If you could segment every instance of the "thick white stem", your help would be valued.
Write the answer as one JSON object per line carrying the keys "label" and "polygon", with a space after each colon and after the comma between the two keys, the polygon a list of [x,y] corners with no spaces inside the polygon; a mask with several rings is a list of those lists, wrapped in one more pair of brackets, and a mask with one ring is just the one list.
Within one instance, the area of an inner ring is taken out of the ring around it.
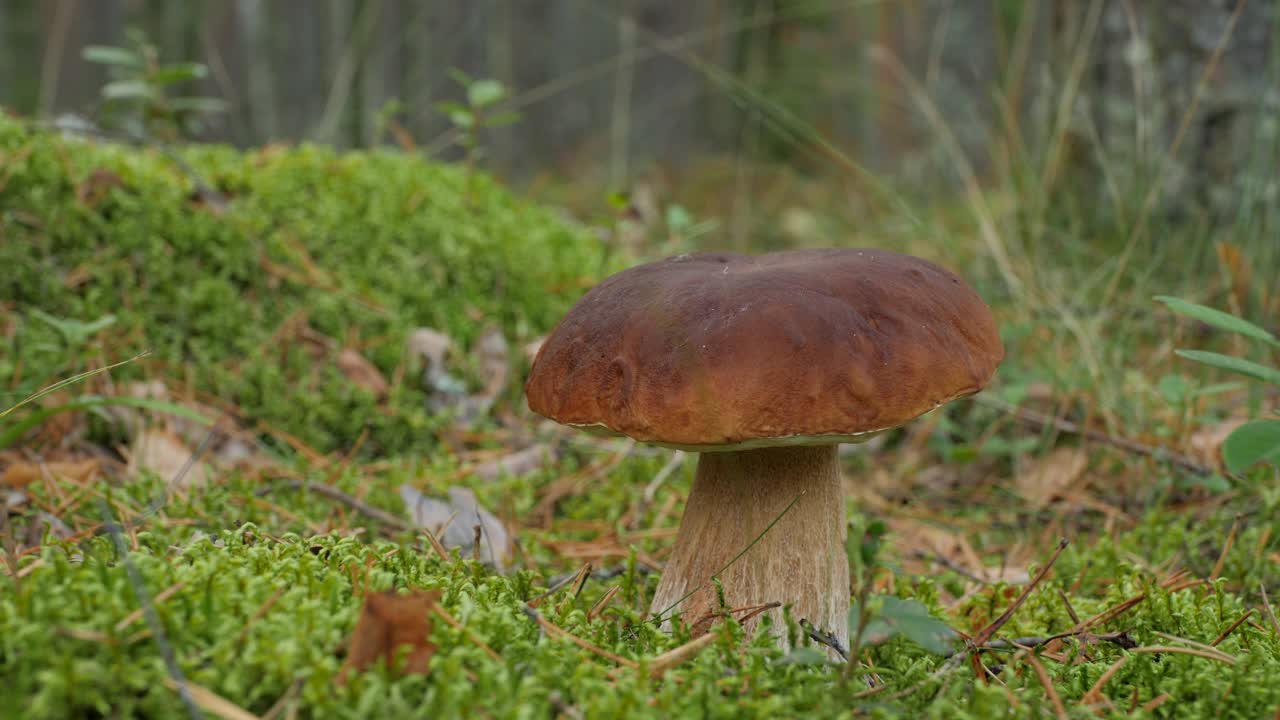
{"label": "thick white stem", "polygon": [[[676,605],[666,616],[678,614],[687,625],[705,628],[719,609],[711,578],[746,548],[752,546],[720,575],[729,609],[774,602],[790,604],[793,619],[805,619],[836,637],[847,648],[848,640],[847,616],[850,602],[848,566],[844,545],[846,534],[845,507],[836,445],[821,445],[703,453],[675,545],[650,608],[656,614]],[[772,611],[774,634],[785,644],[786,632],[780,609]],[[747,623],[750,631],[760,617]]]}

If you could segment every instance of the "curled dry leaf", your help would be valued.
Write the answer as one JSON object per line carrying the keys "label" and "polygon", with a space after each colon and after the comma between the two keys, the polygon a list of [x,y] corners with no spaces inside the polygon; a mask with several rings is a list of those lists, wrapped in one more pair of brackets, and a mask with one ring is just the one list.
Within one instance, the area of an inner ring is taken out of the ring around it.
{"label": "curled dry leaf", "polygon": [[365,598],[361,612],[348,643],[346,660],[338,678],[338,683],[345,683],[350,673],[364,671],[381,659],[396,672],[426,675],[429,671],[429,661],[437,650],[430,637],[433,626],[432,611],[442,594],[438,589],[401,594],[394,592],[369,593]]}
{"label": "curled dry leaf", "polygon": [[66,478],[82,484],[90,480],[99,470],[99,461],[92,458],[79,461],[32,462],[20,461],[9,464],[0,475],[0,484],[9,487],[23,487],[43,477],[46,472],[51,476]]}
{"label": "curled dry leaf", "polygon": [[178,487],[185,488],[206,484],[212,475],[210,467],[203,461],[194,462],[190,469],[179,478],[180,473],[194,452],[172,431],[149,427],[136,435],[128,450],[128,469],[130,477],[135,477],[146,469],[152,471],[167,483],[176,482]]}
{"label": "curled dry leaf", "polygon": [[505,572],[505,563],[510,553],[510,540],[506,529],[499,519],[480,505],[474,493],[466,487],[451,487],[448,491],[448,500],[441,500],[427,496],[407,484],[400,487],[401,496],[415,525],[428,530],[438,538],[446,548],[459,548],[465,556],[474,551],[475,526],[480,525],[482,533],[479,555],[481,561],[493,565],[499,573]]}
{"label": "curled dry leaf", "polygon": [[344,376],[355,385],[368,391],[379,397],[384,397],[389,390],[389,383],[377,367],[352,348],[345,348],[339,352],[335,362],[337,366]]}
{"label": "curled dry leaf", "polygon": [[1015,488],[1019,495],[1035,508],[1044,508],[1054,500],[1062,496],[1081,478],[1088,466],[1088,454],[1080,448],[1064,447],[1054,450],[1021,470],[1015,480]]}

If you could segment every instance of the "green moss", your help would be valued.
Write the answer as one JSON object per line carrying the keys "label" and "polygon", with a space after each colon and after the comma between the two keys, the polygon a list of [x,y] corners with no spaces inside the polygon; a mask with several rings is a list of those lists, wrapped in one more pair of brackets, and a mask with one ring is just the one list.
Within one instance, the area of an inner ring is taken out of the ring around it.
{"label": "green moss", "polygon": [[[433,326],[467,346],[487,324],[498,324],[512,341],[527,340],[549,329],[603,266],[601,243],[544,208],[516,199],[490,178],[388,151],[340,154],[317,145],[239,153],[223,147],[194,147],[179,151],[191,174],[161,152],[63,137],[0,117],[0,300],[14,302],[20,327],[0,348],[0,385],[11,391],[7,405],[47,382],[101,363],[104,345],[115,358],[150,349],[149,360],[118,371],[116,378],[170,376],[235,405],[241,414],[293,435],[322,452],[345,446],[369,426],[368,454],[391,454],[422,446],[433,427],[415,374],[391,394],[388,412],[377,408],[375,398],[342,378],[329,355],[291,334],[289,322],[301,322],[342,344],[351,341],[388,377],[405,359],[405,337],[416,326]],[[70,348],[55,328],[31,314],[34,307],[58,318],[91,321],[110,314],[119,318],[92,343]],[[224,213],[196,200],[195,176],[231,198]]]}

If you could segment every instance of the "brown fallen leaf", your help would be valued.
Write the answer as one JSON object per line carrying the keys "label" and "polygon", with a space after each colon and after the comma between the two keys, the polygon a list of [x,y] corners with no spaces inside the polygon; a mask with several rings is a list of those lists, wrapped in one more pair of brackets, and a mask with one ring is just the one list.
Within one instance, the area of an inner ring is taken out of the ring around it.
{"label": "brown fallen leaf", "polygon": [[[351,672],[364,671],[382,659],[396,672],[426,675],[429,671],[429,662],[436,649],[430,638],[433,625],[431,611],[440,598],[441,590],[431,590],[400,594],[393,591],[368,594],[348,644],[346,661],[336,681],[345,684]],[[408,652],[402,656],[399,649],[408,645]]]}
{"label": "brown fallen leaf", "polygon": [[1088,465],[1088,455],[1083,449],[1071,447],[1062,447],[1054,450],[1047,455],[1038,459],[1018,473],[1015,479],[1015,488],[1018,494],[1036,508],[1044,508],[1068,490],[1084,473]]}
{"label": "brown fallen leaf", "polygon": [[212,475],[209,465],[201,461],[194,462],[185,474],[178,477],[192,455],[192,450],[172,431],[156,428],[148,428],[137,434],[127,451],[129,476],[135,477],[144,470],[151,470],[167,483],[176,481],[178,487],[186,488],[206,484]]}
{"label": "brown fallen leaf", "polygon": [[43,473],[47,472],[50,476],[70,479],[83,484],[99,471],[99,461],[91,458],[80,461],[49,462],[45,463],[20,461],[8,465],[0,476],[0,485],[11,487],[23,487],[43,477]]}
{"label": "brown fallen leaf", "polygon": [[337,366],[347,379],[357,386],[367,390],[379,397],[385,396],[389,389],[389,385],[383,374],[369,361],[354,349],[347,348],[340,351],[335,361]]}
{"label": "brown fallen leaf", "polygon": [[1208,466],[1221,469],[1222,465],[1221,448],[1227,437],[1237,428],[1247,422],[1247,418],[1229,418],[1216,424],[1198,429],[1188,438],[1188,454],[1194,459]]}

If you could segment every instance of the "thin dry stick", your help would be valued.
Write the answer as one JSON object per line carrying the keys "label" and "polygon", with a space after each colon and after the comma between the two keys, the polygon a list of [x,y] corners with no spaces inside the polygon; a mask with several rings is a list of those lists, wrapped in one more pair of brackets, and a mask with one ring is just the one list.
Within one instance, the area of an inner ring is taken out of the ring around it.
{"label": "thin dry stick", "polygon": [[1060,719],[1064,719],[1068,717],[1066,710],[1060,697],[1053,686],[1046,669],[1033,652],[1027,651],[1024,658],[1032,667],[1044,689],[1054,708],[1056,716]]}
{"label": "thin dry stick", "polygon": [[1154,634],[1164,639],[1185,644],[1211,654],[1215,654],[1225,661],[1235,662],[1236,658],[1212,646],[1178,636],[1156,631]]}
{"label": "thin dry stick", "polygon": [[978,396],[974,401],[1013,414],[1020,421],[1040,428],[1051,427],[1060,432],[1076,435],[1126,451],[1173,464],[1195,474],[1204,476],[1214,474],[1213,469],[1167,448],[1146,445],[1132,440],[1111,435],[1104,432],[1084,427],[1079,423],[1014,405],[994,397]]}
{"label": "thin dry stick", "polygon": [[1045,578],[1068,543],[1064,537],[1058,544],[1053,554],[1049,560],[1032,581],[1023,591],[1008,609],[975,636],[971,641],[971,645],[976,648],[982,647],[1002,626],[1008,622],[1025,601],[1029,595]]}
{"label": "thin dry stick", "polygon": [[1215,580],[1220,576],[1225,564],[1226,559],[1234,544],[1241,520],[1241,516],[1237,515],[1234,520],[1222,550],[1209,577],[1209,580]]}
{"label": "thin dry stick", "polygon": [[1233,632],[1251,616],[1255,609],[1249,608],[1240,618],[1235,621],[1210,643],[1210,647],[1215,647],[1219,644]]}
{"label": "thin dry stick", "polygon": [[[210,690],[201,686],[186,682],[183,687],[189,692],[194,702],[202,709],[224,720],[261,720],[258,715],[253,714]],[[170,678],[165,678],[165,684],[172,689],[180,689],[177,683]]]}
{"label": "thin dry stick", "polygon": [[118,555],[124,566],[134,594],[144,612],[144,617],[151,631],[153,639],[160,653],[170,677],[189,716],[194,720],[200,720],[201,714],[167,637],[164,627],[147,594],[145,584],[136,566],[132,561],[129,548],[118,525],[105,502],[100,501],[100,509],[107,531],[115,546]]}
{"label": "thin dry stick", "polygon": [[378,508],[372,506],[334,487],[320,483],[295,480],[279,483],[270,484],[256,491],[254,495],[263,496],[277,489],[286,490],[292,490],[303,489],[339,502],[355,510],[396,530],[405,531],[416,531],[415,527],[398,517]]}
{"label": "thin dry stick", "polygon": [[649,672],[652,677],[658,677],[667,670],[683,663],[694,657],[705,648],[713,643],[719,637],[714,633],[709,633],[667,652],[654,657],[649,664]]}
{"label": "thin dry stick", "polygon": [[526,604],[521,606],[522,611],[539,625],[548,634],[566,639],[591,652],[619,664],[633,669],[638,668],[638,664],[634,661],[622,657],[594,645],[559,627],[547,620],[535,609]]}
{"label": "thin dry stick", "polygon": [[[185,582],[178,582],[155,595],[152,599],[152,605],[162,603],[187,586]],[[122,618],[115,626],[113,630],[117,633],[122,632],[143,616],[143,610],[141,607]]]}
{"label": "thin dry stick", "polygon": [[1131,656],[1123,656],[1109,667],[1097,680],[1091,688],[1083,695],[1079,701],[1081,705],[1092,705],[1102,698],[1102,689],[1110,680],[1129,660]]}
{"label": "thin dry stick", "polygon": [[1221,652],[1208,652],[1195,648],[1172,646],[1143,646],[1145,647],[1134,648],[1131,652],[1154,654],[1164,653],[1185,654],[1219,661],[1231,665],[1236,664],[1236,659]]}
{"label": "thin dry stick", "polygon": [[492,659],[499,663],[503,662],[503,658],[494,650],[470,630],[459,622],[438,603],[432,603],[432,610],[447,623],[464,634]]}
{"label": "thin dry stick", "polygon": [[1260,582],[1260,588],[1263,605],[1266,615],[1269,619],[1272,627],[1276,634],[1278,639],[1280,639],[1280,626],[1271,604],[1268,598],[1265,585]]}
{"label": "thin dry stick", "polygon": [[587,617],[589,622],[594,620],[603,612],[616,596],[621,589],[621,585],[615,585],[608,590],[592,607],[589,611]]}

